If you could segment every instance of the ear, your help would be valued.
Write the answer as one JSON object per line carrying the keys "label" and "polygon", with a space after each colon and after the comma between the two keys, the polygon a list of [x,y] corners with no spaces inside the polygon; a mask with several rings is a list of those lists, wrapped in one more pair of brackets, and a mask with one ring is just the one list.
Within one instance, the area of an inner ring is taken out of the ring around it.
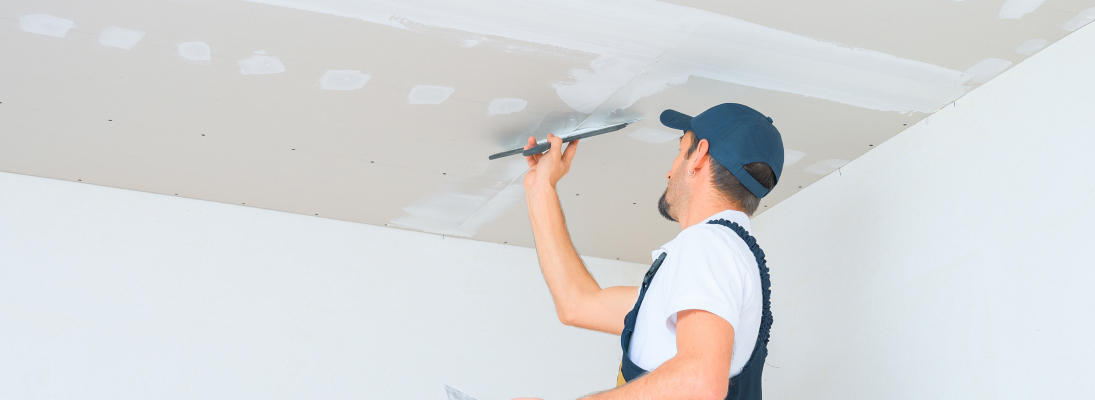
{"label": "ear", "polygon": [[702,139],[698,144],[693,156],[689,159],[687,167],[688,171],[697,170],[697,171],[702,169],[709,164],[708,157],[709,144],[706,139]]}

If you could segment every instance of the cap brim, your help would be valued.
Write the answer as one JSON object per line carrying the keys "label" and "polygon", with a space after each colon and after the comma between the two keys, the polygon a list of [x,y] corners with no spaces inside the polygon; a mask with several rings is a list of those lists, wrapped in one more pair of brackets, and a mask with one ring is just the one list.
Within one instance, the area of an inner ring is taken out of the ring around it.
{"label": "cap brim", "polygon": [[666,109],[660,116],[660,120],[663,125],[676,130],[688,131],[692,130],[691,125],[692,117],[671,109]]}

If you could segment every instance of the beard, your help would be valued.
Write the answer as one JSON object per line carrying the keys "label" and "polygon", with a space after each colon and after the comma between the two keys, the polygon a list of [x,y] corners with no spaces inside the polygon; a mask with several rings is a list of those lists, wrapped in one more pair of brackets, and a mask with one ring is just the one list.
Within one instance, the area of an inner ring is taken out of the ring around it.
{"label": "beard", "polygon": [[674,222],[678,222],[670,213],[670,206],[667,200],[667,196],[668,188],[660,198],[658,202],[658,210],[661,216],[670,221]]}
{"label": "beard", "polygon": [[[682,163],[678,171],[675,172],[669,181],[666,190],[660,198],[658,202],[658,209],[661,216],[670,221],[675,222],[679,222],[677,217],[673,214],[679,214],[683,212],[687,212],[687,207],[690,200],[690,191],[683,175],[685,173],[684,164]],[[670,201],[669,191],[672,191],[672,205]]]}

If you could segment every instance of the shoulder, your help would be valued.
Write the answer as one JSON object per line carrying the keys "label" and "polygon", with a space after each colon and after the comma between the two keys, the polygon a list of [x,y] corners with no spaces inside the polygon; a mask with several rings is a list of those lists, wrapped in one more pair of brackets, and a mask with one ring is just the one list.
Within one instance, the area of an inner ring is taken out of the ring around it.
{"label": "shoulder", "polygon": [[668,254],[666,262],[670,264],[707,264],[712,267],[741,264],[744,268],[749,261],[753,259],[752,253],[748,246],[737,233],[725,226],[717,224],[702,223],[690,227],[681,232],[674,241],[672,246],[665,248]]}
{"label": "shoulder", "polygon": [[704,222],[699,224],[694,225],[682,231],[678,236],[675,244],[682,249],[687,249],[691,250],[699,248],[709,248],[713,250],[723,249],[736,248],[738,243],[744,244],[741,238],[731,229],[726,226]]}

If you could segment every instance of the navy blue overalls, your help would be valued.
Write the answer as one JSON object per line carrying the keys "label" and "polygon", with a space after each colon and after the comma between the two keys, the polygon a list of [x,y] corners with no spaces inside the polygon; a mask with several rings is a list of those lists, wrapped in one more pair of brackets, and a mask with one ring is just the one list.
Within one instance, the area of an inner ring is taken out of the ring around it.
{"label": "navy blue overalls", "polygon": [[[762,316],[757,340],[749,360],[739,374],[731,378],[726,400],[761,399],[761,375],[767,352],[767,345],[773,319],[770,309],[770,280],[763,252],[757,244],[755,239],[740,225],[723,219],[707,221],[707,223],[723,225],[731,229],[743,239],[755,256],[760,273],[762,294]],[[621,336],[621,342],[623,353],[620,377],[626,383],[648,373],[630,360],[629,351],[630,343],[639,310],[650,283],[666,256],[664,252],[652,265],[646,274],[635,307],[625,316],[625,327]],[[621,386],[624,382],[618,382]]]}

